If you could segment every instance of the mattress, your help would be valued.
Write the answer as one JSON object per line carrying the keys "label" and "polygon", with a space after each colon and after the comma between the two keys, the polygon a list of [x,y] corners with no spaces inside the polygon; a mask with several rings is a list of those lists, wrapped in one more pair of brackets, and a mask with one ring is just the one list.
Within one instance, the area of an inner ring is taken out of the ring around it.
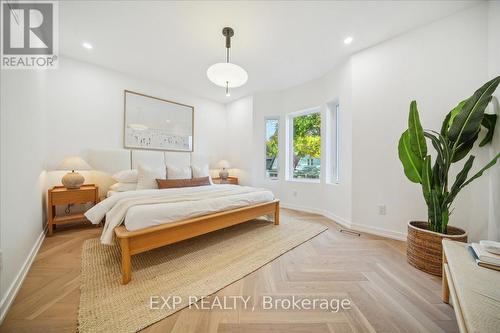
{"label": "mattress", "polygon": [[108,193],[108,197],[85,213],[86,217],[93,223],[99,223],[106,215],[106,221],[101,238],[102,244],[112,244],[114,228],[123,223],[129,232],[158,225],[175,222],[186,219],[260,203],[273,201],[275,197],[270,190],[244,186],[226,185],[210,185],[206,186],[169,189],[144,190]]}

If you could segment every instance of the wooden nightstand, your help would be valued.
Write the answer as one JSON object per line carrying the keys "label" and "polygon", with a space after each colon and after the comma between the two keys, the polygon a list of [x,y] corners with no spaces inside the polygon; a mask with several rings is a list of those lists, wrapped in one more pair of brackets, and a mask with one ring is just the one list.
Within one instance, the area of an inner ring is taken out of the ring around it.
{"label": "wooden nightstand", "polygon": [[96,204],[99,202],[98,187],[92,184],[83,185],[78,189],[68,189],[63,186],[56,186],[48,190],[48,235],[51,236],[55,225],[70,222],[83,221],[87,221],[83,213],[79,213],[57,216],[56,213],[56,205],[83,204],[90,202]]}
{"label": "wooden nightstand", "polygon": [[237,185],[239,184],[238,179],[237,177],[228,177],[228,179],[227,180],[223,180],[220,178],[212,178],[213,183],[216,184],[228,184]]}

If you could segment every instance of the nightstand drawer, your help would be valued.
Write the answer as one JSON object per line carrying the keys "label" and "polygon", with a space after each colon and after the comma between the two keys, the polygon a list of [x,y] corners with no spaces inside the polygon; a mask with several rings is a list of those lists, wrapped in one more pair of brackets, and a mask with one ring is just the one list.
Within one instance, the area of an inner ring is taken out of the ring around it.
{"label": "nightstand drawer", "polygon": [[52,192],[52,204],[55,205],[79,204],[81,203],[94,202],[96,199],[96,189],[79,189],[77,190],[69,190],[65,191],[57,192],[56,191]]}
{"label": "nightstand drawer", "polygon": [[229,177],[225,180],[220,179],[222,178],[212,178],[212,182],[215,184],[227,184],[238,185],[239,183],[238,178],[236,177]]}

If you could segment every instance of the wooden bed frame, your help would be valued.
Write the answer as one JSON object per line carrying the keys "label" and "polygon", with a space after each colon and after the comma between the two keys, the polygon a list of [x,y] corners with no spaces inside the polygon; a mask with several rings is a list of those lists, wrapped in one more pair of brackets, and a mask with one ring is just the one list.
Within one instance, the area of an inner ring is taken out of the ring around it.
{"label": "wooden bed frame", "polygon": [[131,279],[131,256],[140,253],[191,238],[214,231],[251,220],[264,215],[270,214],[274,214],[274,224],[279,226],[279,200],[278,200],[220,212],[177,222],[145,228],[135,231],[128,231],[123,225],[114,229],[116,237],[121,249],[122,280],[122,284],[127,284]]}

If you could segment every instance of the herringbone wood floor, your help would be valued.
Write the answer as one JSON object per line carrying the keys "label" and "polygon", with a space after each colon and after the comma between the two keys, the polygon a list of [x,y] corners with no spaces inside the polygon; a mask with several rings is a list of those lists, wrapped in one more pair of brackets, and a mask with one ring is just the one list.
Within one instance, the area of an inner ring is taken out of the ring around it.
{"label": "herringbone wood floor", "polygon": [[[363,233],[360,237],[339,232],[340,227],[322,216],[283,209],[282,217],[291,216],[315,223],[328,224],[329,230],[280,257],[251,274],[219,291],[216,295],[244,295],[259,299],[263,295],[278,297],[334,298],[338,299],[347,298],[352,301],[352,309],[334,313],[318,310],[313,311],[279,310],[245,310],[242,305],[236,310],[222,310],[184,309],[142,331],[145,332],[304,332],[458,332],[454,317],[453,309],[440,301],[440,279],[421,272],[408,265],[405,258],[405,243]],[[2,332],[75,332],[77,328],[77,315],[79,300],[80,257],[83,240],[99,236],[100,229],[88,226],[70,226],[57,231],[53,237],[46,238],[24,283],[0,330]]]}

